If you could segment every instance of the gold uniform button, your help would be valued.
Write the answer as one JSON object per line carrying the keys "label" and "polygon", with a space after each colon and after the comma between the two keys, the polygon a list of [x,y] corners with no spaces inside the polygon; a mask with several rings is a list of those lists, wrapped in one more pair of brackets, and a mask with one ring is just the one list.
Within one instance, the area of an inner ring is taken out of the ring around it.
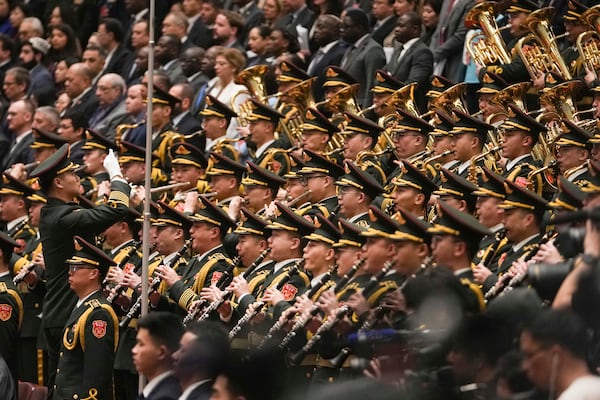
{"label": "gold uniform button", "polygon": [[77,394],[74,394],[73,397],[73,399],[78,399],[79,398]]}
{"label": "gold uniform button", "polygon": [[64,354],[61,350],[60,355],[61,358]]}
{"label": "gold uniform button", "polygon": [[35,303],[34,306],[35,308],[39,308],[39,303]]}

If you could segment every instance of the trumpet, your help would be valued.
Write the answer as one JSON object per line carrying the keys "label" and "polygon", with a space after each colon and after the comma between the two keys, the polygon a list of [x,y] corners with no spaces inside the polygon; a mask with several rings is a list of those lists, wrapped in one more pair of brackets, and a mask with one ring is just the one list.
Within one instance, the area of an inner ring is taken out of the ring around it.
{"label": "trumpet", "polygon": [[501,150],[501,146],[495,146],[483,152],[472,157],[470,160],[469,170],[467,179],[476,185],[478,184],[477,175],[477,163],[491,154],[495,154]]}

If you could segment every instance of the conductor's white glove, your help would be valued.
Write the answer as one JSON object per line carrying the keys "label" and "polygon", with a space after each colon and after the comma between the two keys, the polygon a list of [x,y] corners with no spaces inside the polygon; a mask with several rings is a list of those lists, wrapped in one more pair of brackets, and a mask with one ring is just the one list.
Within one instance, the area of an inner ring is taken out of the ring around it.
{"label": "conductor's white glove", "polygon": [[122,178],[122,174],[120,166],[117,157],[112,149],[110,149],[108,154],[103,161],[103,165],[105,169],[109,175],[111,181],[116,177]]}

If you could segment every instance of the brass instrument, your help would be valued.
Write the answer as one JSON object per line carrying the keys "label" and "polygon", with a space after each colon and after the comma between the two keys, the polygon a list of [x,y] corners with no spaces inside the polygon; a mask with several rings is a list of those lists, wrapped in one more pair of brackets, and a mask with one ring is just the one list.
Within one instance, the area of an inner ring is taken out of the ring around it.
{"label": "brass instrument", "polygon": [[381,151],[361,151],[357,154],[355,162],[356,165],[360,167],[365,161],[366,157],[376,157],[393,151],[389,147]]}
{"label": "brass instrument", "polygon": [[582,21],[583,21],[589,25],[598,32],[600,33],[600,4],[591,7],[584,11],[581,17]]}
{"label": "brass instrument", "polygon": [[[431,163],[435,161],[443,158],[449,155],[457,153],[456,152],[456,150],[452,149],[448,149],[439,154],[429,157],[423,160],[422,165],[422,169],[425,170],[427,166]],[[437,170],[440,168],[433,167]]]}
{"label": "brass instrument", "polygon": [[449,88],[440,95],[430,101],[430,105],[434,108],[438,109],[452,115],[453,109],[457,109],[462,112],[469,114],[465,101],[466,85],[463,81]]}
{"label": "brass instrument", "polygon": [[555,36],[550,25],[550,20],[554,12],[554,7],[546,7],[535,11],[528,15],[524,24],[532,32],[522,38],[516,43],[515,47],[522,59],[530,75],[533,79],[537,78],[540,72],[545,73],[553,72],[557,73],[565,80],[571,80],[572,76],[561,55],[556,40],[566,35]]}
{"label": "brass instrument", "polygon": [[535,192],[535,188],[533,186],[533,178],[541,174],[544,180],[545,185],[546,184],[555,190],[558,190],[557,183],[558,169],[557,171],[558,162],[554,159],[548,162],[547,162],[545,166],[536,170],[531,171],[527,176],[528,184],[528,189]]}
{"label": "brass instrument", "polygon": [[247,87],[251,95],[262,102],[266,101],[268,96],[265,83],[264,82],[264,77],[270,67],[263,65],[257,65],[245,69],[239,73],[235,78],[235,83],[243,85]]}
{"label": "brass instrument", "polygon": [[467,179],[476,185],[478,185],[477,172],[477,167],[478,167],[477,163],[481,160],[491,155],[495,155],[501,150],[501,146],[492,147],[485,151],[472,157],[470,160],[468,175]]}
{"label": "brass instrument", "polygon": [[580,34],[577,39],[576,44],[580,55],[587,70],[593,71],[595,79],[598,79],[598,72],[600,69],[600,34],[595,31],[588,31]]}
{"label": "brass instrument", "polygon": [[406,85],[394,92],[385,102],[385,104],[394,108],[400,108],[407,112],[417,117],[421,114],[418,110],[414,100],[414,91],[418,83],[414,82]]}
{"label": "brass instrument", "polygon": [[327,109],[332,112],[336,112],[340,113],[347,112],[357,115],[361,115],[361,111],[357,101],[356,96],[358,88],[358,84],[354,84],[346,87],[334,93],[327,101]]}
{"label": "brass instrument", "polygon": [[287,202],[286,206],[288,207],[292,207],[297,204],[302,200],[308,197],[312,194],[312,191],[311,190],[307,190],[301,194],[293,199],[291,199]]}
{"label": "brass instrument", "polygon": [[491,2],[483,2],[473,7],[467,14],[465,18],[465,25],[471,29],[478,27],[482,30],[482,33],[472,37],[467,44],[467,49],[476,63],[482,67],[499,62],[501,64],[509,64],[511,61],[511,56],[499,32],[509,26],[499,29],[495,19],[495,3]]}
{"label": "brass instrument", "polygon": [[540,96],[540,103],[550,105],[563,119],[576,120],[577,109],[573,97],[577,95],[583,88],[583,84],[581,81],[575,80],[562,83],[550,88],[547,88],[543,90]]}
{"label": "brass instrument", "polygon": [[535,118],[537,122],[544,124],[548,129],[547,134],[540,133],[538,142],[534,147],[532,151],[534,158],[542,162],[547,163],[554,159],[553,143],[561,133],[561,121],[560,123],[561,116],[555,112],[549,112],[543,111]]}
{"label": "brass instrument", "polygon": [[122,124],[118,125],[115,129],[115,141],[116,145],[120,147],[120,143],[124,132],[126,130],[135,128],[141,124],[135,123],[137,124]]}
{"label": "brass instrument", "polygon": [[525,100],[525,95],[532,85],[530,82],[521,82],[509,86],[499,91],[494,97],[492,101],[497,104],[501,105],[504,109],[508,109],[508,104],[511,103],[517,106],[522,112],[527,113],[526,103]]}

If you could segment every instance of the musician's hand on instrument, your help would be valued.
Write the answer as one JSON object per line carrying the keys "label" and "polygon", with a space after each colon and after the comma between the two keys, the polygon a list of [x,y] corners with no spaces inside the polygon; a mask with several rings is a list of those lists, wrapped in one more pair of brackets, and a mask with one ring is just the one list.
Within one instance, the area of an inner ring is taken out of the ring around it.
{"label": "musician's hand on instrument", "polygon": [[321,294],[316,304],[324,313],[329,314],[339,307],[339,304],[334,292],[331,288]]}
{"label": "musician's hand on instrument", "polygon": [[275,203],[275,202],[272,201],[270,204],[265,207],[265,217],[268,218],[274,218],[277,214],[277,207]]}
{"label": "musician's hand on instrument", "polygon": [[124,272],[121,268],[115,267],[111,267],[108,272],[106,276],[107,281],[113,284],[118,284],[123,280],[124,276]]}
{"label": "musician's hand on instrument", "polygon": [[356,314],[360,316],[369,311],[369,306],[366,298],[362,294],[358,293],[353,293],[346,302],[346,303]]}
{"label": "musician's hand on instrument", "polygon": [[142,204],[145,198],[145,188],[142,186],[134,186],[136,187],[132,187],[130,194],[130,202],[133,207],[136,207]]}
{"label": "musician's hand on instrument", "polygon": [[588,87],[592,87],[595,80],[596,80],[596,76],[595,72],[587,68],[587,66],[585,66],[586,73],[583,79]]}
{"label": "musician's hand on instrument", "polygon": [[240,276],[236,276],[232,281],[226,290],[230,290],[238,299],[243,295],[249,293],[249,289],[247,281],[242,277]]}
{"label": "musician's hand on instrument", "polygon": [[508,272],[509,275],[513,276],[513,277],[517,275],[524,276],[527,274],[528,268],[528,263],[520,259],[513,262]]}
{"label": "musician's hand on instrument", "polygon": [[236,131],[239,133],[240,137],[244,138],[245,139],[250,134],[250,130],[249,127],[245,126],[238,126],[237,128],[236,126]]}
{"label": "musician's hand on instrument", "polygon": [[179,276],[175,270],[165,265],[161,265],[156,268],[155,274],[159,277],[164,281],[169,288],[174,285],[177,281],[181,280],[181,276]]}
{"label": "musician's hand on instrument", "polygon": [[237,221],[239,218],[241,206],[244,204],[244,199],[240,196],[236,196],[231,199],[227,213],[232,220]]}
{"label": "musician's hand on instrument", "polygon": [[385,296],[385,297],[383,306],[387,309],[398,312],[406,312],[406,300],[403,294],[400,290],[396,290]]}
{"label": "musician's hand on instrument", "polygon": [[37,275],[34,270],[33,270],[23,277],[23,281],[26,282],[29,287],[32,288],[36,286],[39,280]]}
{"label": "musician's hand on instrument", "polygon": [[36,254],[33,259],[33,263],[42,268],[45,269],[45,262],[42,251],[41,253]]}
{"label": "musician's hand on instrument", "polygon": [[474,268],[473,269],[473,277],[475,282],[479,284],[483,284],[484,282],[492,273],[490,270],[481,264],[479,264]]}
{"label": "musician's hand on instrument", "polygon": [[211,287],[202,288],[200,294],[200,298],[207,301],[212,302],[216,301],[221,298],[222,294],[221,290],[214,286],[209,286]]}
{"label": "musician's hand on instrument", "polygon": [[297,296],[294,306],[297,310],[299,312],[303,314],[304,315],[308,315],[312,309],[314,304],[306,295],[302,295],[298,297]]}
{"label": "musician's hand on instrument", "polygon": [[533,261],[536,262],[553,263],[551,264],[558,263],[564,261],[562,256],[556,247],[552,242],[548,242],[541,245],[540,246],[536,253],[532,258]]}
{"label": "musician's hand on instrument", "polygon": [[265,303],[269,303],[274,306],[275,306],[278,302],[286,300],[285,299],[283,295],[280,291],[275,288],[268,288],[264,293],[262,299]]}
{"label": "musician's hand on instrument", "polygon": [[131,271],[124,273],[124,275],[121,283],[126,286],[130,288],[134,289],[140,285],[141,283],[141,277],[132,271]]}
{"label": "musician's hand on instrument", "polygon": [[110,195],[111,189],[110,185],[110,181],[104,181],[98,184],[97,198],[101,199]]}
{"label": "musician's hand on instrument", "polygon": [[539,73],[536,78],[537,79],[532,79],[533,85],[533,87],[539,90],[542,90],[545,86],[545,74],[541,72],[539,72]]}
{"label": "musician's hand on instrument", "polygon": [[27,175],[26,171],[25,164],[21,163],[14,163],[10,168],[6,170],[10,175],[17,179],[21,181],[23,181],[27,179]]}

